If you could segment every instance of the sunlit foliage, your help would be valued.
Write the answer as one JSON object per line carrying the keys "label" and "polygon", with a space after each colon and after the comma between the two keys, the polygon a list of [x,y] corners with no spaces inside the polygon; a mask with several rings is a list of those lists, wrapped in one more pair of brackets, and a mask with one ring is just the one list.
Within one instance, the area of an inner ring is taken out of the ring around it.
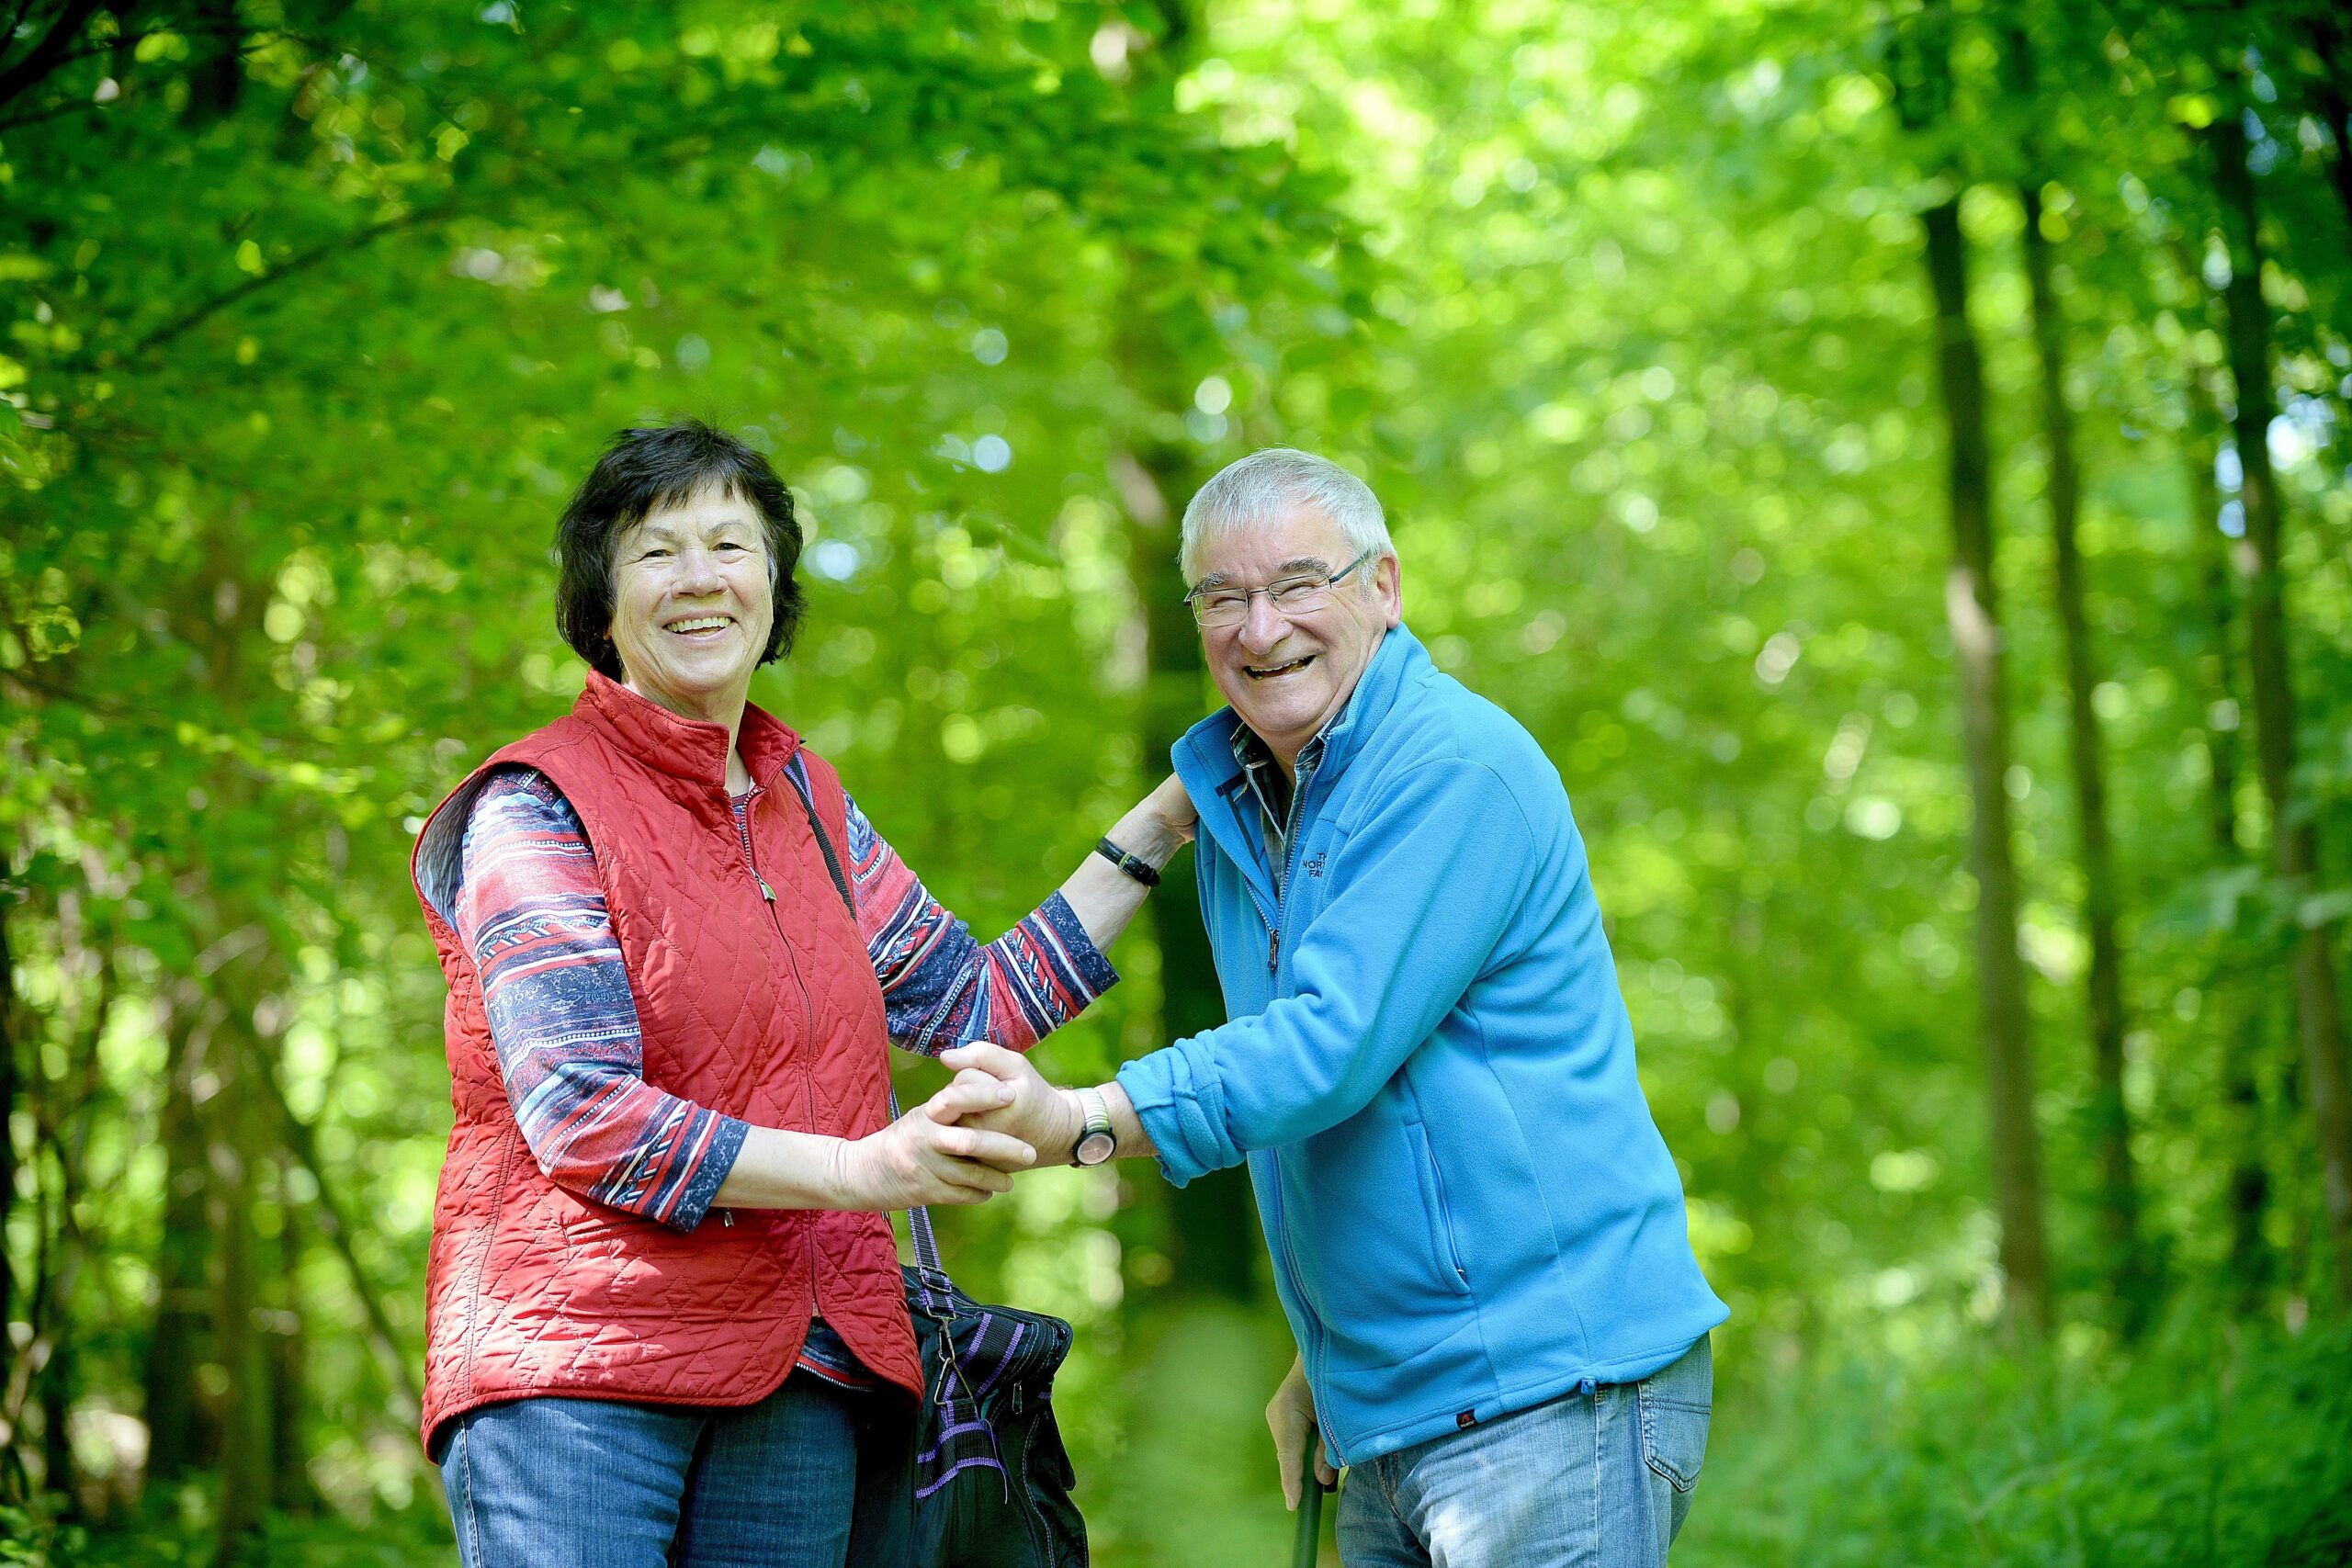
{"label": "sunlit foliage", "polygon": [[[8,1460],[0,1524],[68,1560],[208,1561],[232,1390],[274,1388],[271,1561],[445,1561],[435,1480],[415,1451],[424,1247],[446,1124],[439,976],[406,885],[420,818],[467,767],[567,705],[582,679],[549,613],[546,547],[563,494],[631,422],[696,413],[772,455],[813,542],[798,650],[753,689],[838,763],[851,791],[931,886],[989,934],[1027,909],[1156,774],[1125,453],[1181,445],[1204,468],[1276,441],[1359,466],[1389,503],[1409,619],[1436,658],[1513,712],[1566,778],[1589,842],[1657,1114],[1718,1292],[1724,1408],[1687,1548],[1696,1561],[2257,1560],[2303,1521],[2270,1510],[2259,1425],[2295,1428],[2282,1453],[2352,1452],[2338,1400],[2229,1391],[2182,1368],[2282,1381],[2342,1358],[2342,1306],[2301,1077],[2287,954],[2352,908],[2352,52],[2325,6],[1966,7],[1951,35],[1951,103],[1928,129],[1905,122],[1890,61],[1939,6],[1231,1],[1182,6],[30,4],[0,45],[0,852],[6,881]],[[1171,1272],[1163,1201],[1148,1171],[1041,1173],[1010,1200],[957,1216],[950,1261],[974,1292],[1070,1316],[1080,1338],[1057,1398],[1110,1562],[1272,1560],[1287,1540],[1257,1412],[1287,1359],[1278,1315],[1195,1303]],[[2007,1361],[1972,985],[1969,805],[1945,600],[1944,416],[1919,213],[1958,195],[1984,355],[2058,1333]],[[2098,1247],[2079,876],[2018,181],[2055,247],[2116,846],[2128,1007],[2125,1093],[2164,1316],[2135,1347]],[[2254,760],[2212,126],[2235,114],[2263,209],[2301,798],[2328,857],[2317,886],[2282,888]],[[1159,958],[1147,935],[1114,953],[1128,983],[1040,1055],[1064,1078],[1160,1043]],[[2104,1495],[2221,1475],[2204,1535]],[[1187,29],[1171,104],[1130,88]],[[194,1369],[165,1448],[161,1359]]]}

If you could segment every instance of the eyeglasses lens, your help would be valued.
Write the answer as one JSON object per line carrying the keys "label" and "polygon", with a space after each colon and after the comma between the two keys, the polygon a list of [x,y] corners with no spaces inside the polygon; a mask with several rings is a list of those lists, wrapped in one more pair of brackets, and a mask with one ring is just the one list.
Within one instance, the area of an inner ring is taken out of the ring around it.
{"label": "eyeglasses lens", "polygon": [[[1309,613],[1322,606],[1329,598],[1330,583],[1328,579],[1306,579],[1276,583],[1256,592],[1263,592],[1279,613],[1287,615]],[[1247,619],[1253,592],[1225,592],[1196,596],[1192,603],[1197,623],[1205,627],[1225,627],[1238,625]]]}

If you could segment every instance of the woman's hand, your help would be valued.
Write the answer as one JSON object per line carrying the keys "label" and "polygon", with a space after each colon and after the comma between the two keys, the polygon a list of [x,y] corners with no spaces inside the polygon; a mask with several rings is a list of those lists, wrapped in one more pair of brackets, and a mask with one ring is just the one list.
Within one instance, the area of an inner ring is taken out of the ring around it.
{"label": "woman's hand", "polygon": [[1171,773],[1119,819],[1107,835],[1123,849],[1158,867],[1164,866],[1181,847],[1192,841],[1197,831],[1198,813],[1178,776]]}
{"label": "woman's hand", "polygon": [[1156,818],[1160,829],[1178,846],[1192,841],[1197,832],[1198,812],[1178,775],[1170,773],[1136,809]]}
{"label": "woman's hand", "polygon": [[[1165,867],[1182,846],[1194,839],[1199,816],[1178,778],[1171,774],[1114,823],[1106,837],[1118,851],[1157,870]],[[1101,856],[1090,853],[1059,890],[1097,949],[1106,949],[1118,938],[1149,891],[1148,887]]]}
{"label": "woman's hand", "polygon": [[958,1083],[968,1077],[984,1078],[1005,1093],[1000,1104],[971,1113],[978,1125],[1019,1138],[1050,1163],[1069,1159],[1084,1121],[1074,1091],[1051,1086],[1024,1056],[993,1043],[978,1042],[947,1050],[939,1057],[944,1065],[958,1069]]}
{"label": "woman's hand", "polygon": [[1170,773],[1115,823],[1107,835],[1119,848],[1158,868],[1163,867],[1182,847],[1194,840],[1198,825],[1198,813],[1178,776]]}
{"label": "woman's hand", "polygon": [[883,1129],[862,1139],[840,1142],[836,1181],[844,1201],[833,1206],[859,1210],[901,1209],[917,1204],[977,1204],[1011,1188],[1012,1173],[1031,1167],[1038,1156],[1035,1145],[1010,1133],[958,1124],[962,1118],[1003,1110],[1015,1100],[1014,1088],[977,1069],[960,1072],[951,1083]]}

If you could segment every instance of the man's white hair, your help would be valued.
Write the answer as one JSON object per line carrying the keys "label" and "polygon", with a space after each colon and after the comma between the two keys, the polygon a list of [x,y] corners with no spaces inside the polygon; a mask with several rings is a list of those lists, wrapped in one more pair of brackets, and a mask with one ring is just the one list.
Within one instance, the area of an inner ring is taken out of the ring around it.
{"label": "man's white hair", "polygon": [[1189,503],[1182,517],[1179,561],[1187,583],[1197,581],[1200,551],[1206,540],[1237,531],[1272,526],[1302,504],[1317,507],[1339,527],[1356,554],[1370,552],[1375,558],[1395,554],[1381,502],[1363,480],[1328,459],[1293,448],[1266,448],[1227,465],[1203,486]]}

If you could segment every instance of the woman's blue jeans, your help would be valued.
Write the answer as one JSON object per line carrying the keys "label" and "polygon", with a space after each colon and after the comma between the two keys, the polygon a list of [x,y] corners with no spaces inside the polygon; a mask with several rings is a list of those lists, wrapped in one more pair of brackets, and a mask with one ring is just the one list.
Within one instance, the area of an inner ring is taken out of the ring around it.
{"label": "woman's blue jeans", "polygon": [[857,1394],[797,1371],[775,1393],[746,1408],[710,1408],[544,1396],[481,1407],[455,1419],[445,1432],[439,1461],[464,1568],[842,1568],[848,1545],[855,1478]]}

